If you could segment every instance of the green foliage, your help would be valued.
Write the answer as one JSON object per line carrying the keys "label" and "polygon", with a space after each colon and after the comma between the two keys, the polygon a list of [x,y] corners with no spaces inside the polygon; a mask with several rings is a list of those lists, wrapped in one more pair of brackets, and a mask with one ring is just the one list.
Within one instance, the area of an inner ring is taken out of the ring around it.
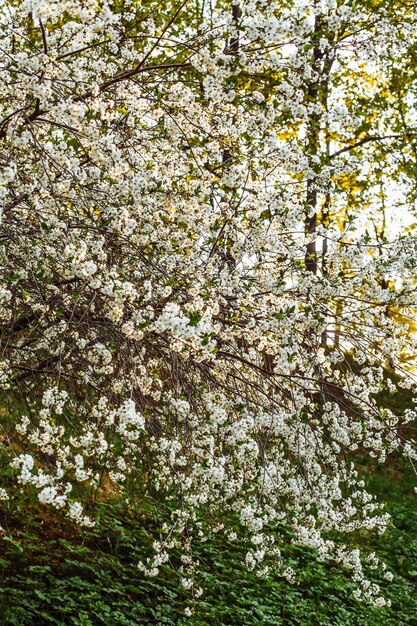
{"label": "green foliage", "polygon": [[[55,514],[27,503],[17,512],[4,511],[2,523],[9,531],[0,544],[0,626],[36,626],[46,624],[81,626],[137,626],[143,624],[213,626],[231,625],[258,626],[396,626],[417,624],[417,516],[408,473],[392,467],[380,472],[367,467],[367,479],[372,491],[388,502],[388,509],[393,516],[393,526],[382,539],[375,538],[367,548],[374,549],[387,563],[395,575],[392,583],[381,583],[392,604],[391,608],[378,609],[359,604],[352,595],[353,586],[341,570],[331,565],[316,562],[311,551],[295,546],[289,548],[290,565],[302,568],[295,586],[274,577],[263,579],[244,569],[242,546],[227,543],[220,537],[199,546],[198,557],[203,565],[204,594],[193,603],[181,587],[173,570],[168,567],[156,578],[145,578],[136,565],[147,556],[158,531],[156,511],[119,503],[105,504],[100,524],[92,531],[80,531],[68,523],[62,523]],[[191,606],[192,616],[188,619],[183,612],[186,606]],[[33,515],[30,522],[24,506],[32,508]]]}

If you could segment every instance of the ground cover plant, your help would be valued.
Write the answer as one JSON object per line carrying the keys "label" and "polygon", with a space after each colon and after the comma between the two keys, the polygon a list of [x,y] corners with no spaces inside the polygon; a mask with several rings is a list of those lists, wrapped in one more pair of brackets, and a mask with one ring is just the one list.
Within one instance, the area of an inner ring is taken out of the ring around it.
{"label": "ground cover plant", "polygon": [[[0,349],[2,502],[16,512],[5,529],[5,543],[18,559],[22,543],[11,522],[33,534],[22,517],[44,506],[40,519],[80,525],[79,547],[94,533],[107,533],[113,522],[102,513],[129,501],[142,522],[159,525],[146,549],[131,549],[140,571],[157,589],[167,570],[177,572],[177,589],[168,581],[162,592],[171,611],[180,593],[189,599],[182,618],[204,603],[206,586],[221,584],[208,576],[200,556],[221,546],[235,546],[249,582],[263,576],[285,590],[317,561],[343,570],[352,599],[384,607],[390,595],[381,591],[394,576],[372,546],[390,525],[390,515],[366,484],[363,467],[401,457],[412,467],[417,457],[415,442],[416,268],[416,17],[412,4],[402,0],[250,0],[243,2],[184,0],[14,0],[0,3]],[[126,508],[124,524],[136,524]],[[146,515],[137,503],[149,503]]]}
{"label": "ground cover plant", "polygon": [[[369,469],[366,474],[370,491],[387,501],[393,523],[382,540],[374,537],[367,548],[375,550],[394,574],[393,582],[383,584],[383,591],[392,603],[390,607],[376,608],[362,605],[352,595],[353,585],[337,566],[317,562],[312,551],[299,546],[289,546],[288,560],[300,571],[295,585],[274,577],[263,578],[245,570],[242,547],[216,539],[198,550],[198,557],[204,565],[204,595],[192,602],[178,584],[178,572],[168,566],[158,578],[150,579],[138,570],[136,562],[147,557],[153,539],[158,535],[160,508],[156,512],[140,503],[133,506],[114,502],[104,506],[102,524],[86,533],[77,531],[73,524],[63,524],[56,514],[47,515],[36,503],[20,502],[21,512],[2,510],[2,523],[11,533],[1,545],[0,625],[36,626],[40,624],[131,626],[141,624],[194,624],[198,626],[226,625],[281,626],[299,625],[306,626],[402,626],[415,624],[417,609],[417,572],[415,567],[417,552],[417,516],[409,469],[393,465],[382,473]],[[186,607],[191,607],[191,617],[185,615]]]}

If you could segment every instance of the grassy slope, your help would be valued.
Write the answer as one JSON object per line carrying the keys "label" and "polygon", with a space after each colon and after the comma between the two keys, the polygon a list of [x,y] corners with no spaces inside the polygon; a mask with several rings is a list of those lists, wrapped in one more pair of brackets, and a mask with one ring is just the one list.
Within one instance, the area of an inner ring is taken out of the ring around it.
{"label": "grassy slope", "polygon": [[341,571],[328,565],[315,562],[308,551],[295,546],[290,549],[290,558],[304,566],[296,586],[277,579],[261,579],[245,571],[242,562],[242,552],[238,547],[222,543],[220,538],[204,545],[198,556],[203,564],[205,593],[195,604],[192,618],[185,618],[183,611],[187,603],[176,577],[169,569],[156,579],[145,578],[137,568],[137,562],[145,556],[157,528],[154,515],[120,505],[106,506],[102,525],[86,533],[63,521],[51,511],[26,502],[21,504],[20,511],[3,511],[0,523],[9,530],[8,537],[0,541],[0,625],[40,626],[49,624],[127,626],[147,624],[173,624],[253,626],[279,625],[332,626],[398,626],[417,623],[417,511],[410,476],[391,469],[381,473],[369,472],[369,482],[372,490],[386,500],[394,521],[394,527],[372,547],[385,559],[394,574],[394,581],[386,585],[386,592],[393,602],[390,609],[369,608],[357,603],[352,596],[352,588]]}

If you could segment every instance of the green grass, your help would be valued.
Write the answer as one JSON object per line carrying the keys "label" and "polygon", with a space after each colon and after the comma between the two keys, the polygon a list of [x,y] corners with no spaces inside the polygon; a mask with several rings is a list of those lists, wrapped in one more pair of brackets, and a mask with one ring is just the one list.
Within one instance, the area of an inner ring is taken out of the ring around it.
{"label": "green grass", "polygon": [[159,535],[155,513],[119,503],[106,504],[101,522],[94,530],[82,531],[63,521],[54,512],[27,501],[20,504],[20,510],[4,510],[0,522],[8,533],[0,542],[0,625],[41,626],[49,624],[83,626],[136,626],[144,624],[214,626],[218,625],[247,626],[298,625],[313,626],[394,626],[417,624],[417,506],[409,471],[388,468],[385,472],[368,470],[367,479],[371,490],[387,502],[394,524],[387,534],[370,545],[386,562],[394,574],[394,581],[384,584],[384,593],[392,600],[391,608],[378,609],[359,604],[352,595],[353,585],[339,568],[316,562],[311,551],[292,545],[287,552],[290,563],[301,568],[297,584],[292,585],[278,578],[258,578],[243,567],[243,549],[216,538],[200,546],[197,555],[203,565],[202,576],[205,592],[194,604],[192,618],[184,618],[184,609],[190,602],[179,585],[177,575],[167,567],[158,578],[147,578],[137,569],[137,563],[148,554],[152,540]]}

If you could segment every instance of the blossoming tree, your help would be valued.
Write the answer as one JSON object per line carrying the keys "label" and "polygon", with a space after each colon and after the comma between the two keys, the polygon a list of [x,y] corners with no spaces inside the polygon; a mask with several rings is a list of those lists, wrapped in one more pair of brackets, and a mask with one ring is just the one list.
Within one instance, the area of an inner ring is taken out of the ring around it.
{"label": "blossoming tree", "polygon": [[[365,488],[354,454],[359,450],[383,462],[391,451],[400,450],[412,461],[417,454],[405,426],[416,418],[413,410],[396,415],[381,405],[379,391],[415,387],[408,356],[415,351],[407,323],[414,307],[416,244],[411,223],[416,196],[415,17],[407,2],[308,0],[227,2],[104,0],[15,0],[0,6],[0,136],[1,258],[0,379],[4,405],[15,407],[2,428],[15,480],[0,493],[9,498],[17,488],[36,490],[40,499],[82,524],[93,524],[90,506],[104,480],[120,486],[137,476],[144,492],[159,492],[173,504],[172,522],[143,570],[155,576],[174,546],[182,545],[184,586],[194,585],[193,543],[216,531],[246,544],[246,565],[266,574],[271,566],[290,579],[280,528],[290,529],[293,539],[352,570],[358,595],[382,603],[377,585],[366,578],[359,550],[335,540],[335,532],[347,537],[361,530],[384,530],[389,519]],[[240,519],[241,535],[236,537],[226,523],[235,514]],[[375,567],[375,556],[362,557]]]}

